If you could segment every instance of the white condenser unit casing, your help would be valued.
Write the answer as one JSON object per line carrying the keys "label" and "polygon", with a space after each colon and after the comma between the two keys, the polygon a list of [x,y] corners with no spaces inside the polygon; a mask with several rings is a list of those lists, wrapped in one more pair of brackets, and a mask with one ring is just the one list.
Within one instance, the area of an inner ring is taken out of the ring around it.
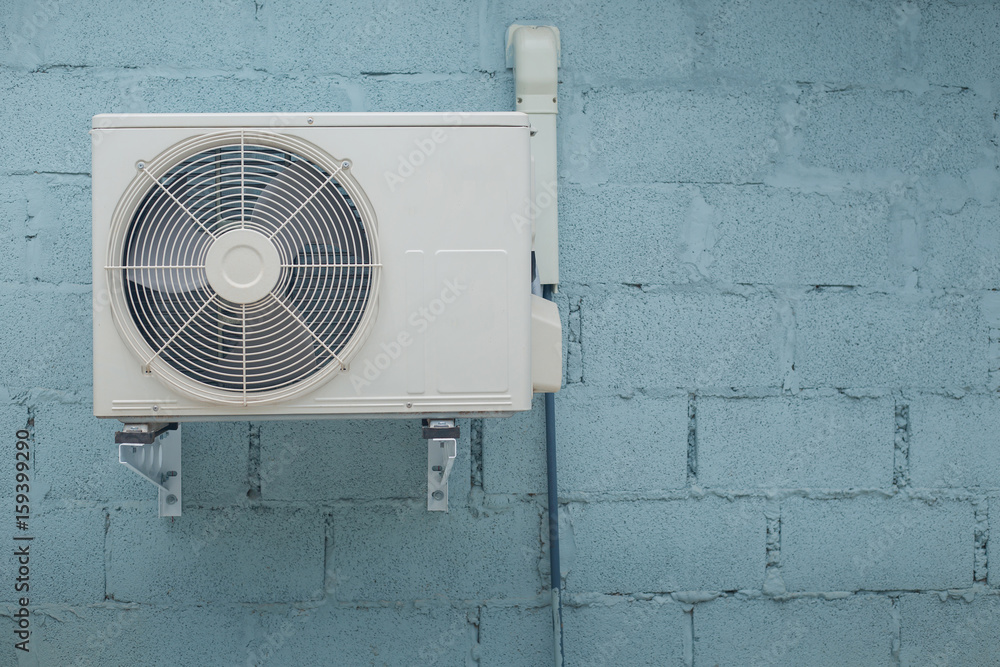
{"label": "white condenser unit casing", "polygon": [[560,331],[555,305],[532,295],[532,178],[528,117],[520,113],[323,113],[319,114],[112,114],[96,116],[93,123],[94,414],[130,422],[170,422],[202,419],[343,416],[435,417],[502,416],[531,408],[532,391],[555,391],[561,380]]}

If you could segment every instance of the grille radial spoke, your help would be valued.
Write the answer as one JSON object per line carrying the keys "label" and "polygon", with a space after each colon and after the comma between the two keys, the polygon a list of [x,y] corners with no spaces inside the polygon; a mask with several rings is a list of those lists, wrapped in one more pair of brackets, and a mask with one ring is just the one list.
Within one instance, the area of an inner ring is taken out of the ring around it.
{"label": "grille radial spoke", "polygon": [[176,196],[165,187],[162,181],[151,176],[147,171],[143,170],[142,173],[150,179],[176,204],[197,224],[207,233],[214,238],[215,235],[205,226],[203,222],[194,215],[178,200]]}
{"label": "grille radial spoke", "polygon": [[271,233],[270,238],[274,238],[280,231],[300,213],[302,209],[306,207],[334,178],[334,174],[331,174],[322,184],[299,205],[294,212],[290,215]]}
{"label": "grille radial spoke", "polygon": [[[210,303],[216,299],[216,295],[212,295],[183,323],[159,349],[154,352],[154,357],[160,356],[170,345],[202,312]],[[146,362],[148,366],[152,359]]]}
{"label": "grille radial spoke", "polygon": [[[131,329],[124,332],[149,369],[185,393],[218,402],[246,405],[285,398],[340,370],[361,345],[374,319],[380,268],[374,216],[342,163],[300,139],[256,130],[235,130],[194,138],[163,154],[186,157],[150,161],[139,178],[149,181],[127,219],[123,219],[117,249],[105,267],[124,288],[119,324]],[[271,278],[257,293],[230,288],[217,276],[256,270]],[[255,268],[253,259],[223,260],[231,249],[249,248],[256,243],[273,244],[260,261],[267,265]]]}
{"label": "grille radial spoke", "polygon": [[324,341],[323,338],[318,335],[296,315],[294,311],[278,297],[272,295],[272,297],[303,329],[307,333],[315,339],[317,343],[321,345],[332,357],[342,364],[345,363],[337,355]]}

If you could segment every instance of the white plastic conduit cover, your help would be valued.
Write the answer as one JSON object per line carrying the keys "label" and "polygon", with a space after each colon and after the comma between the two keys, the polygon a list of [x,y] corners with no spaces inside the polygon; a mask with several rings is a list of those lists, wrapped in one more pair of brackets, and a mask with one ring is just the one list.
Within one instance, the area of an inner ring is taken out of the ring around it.
{"label": "white plastic conduit cover", "polygon": [[533,179],[533,204],[534,225],[533,248],[541,284],[557,285],[559,281],[558,257],[557,164],[556,139],[558,104],[557,100],[558,70],[560,59],[560,38],[558,29],[554,26],[513,24],[507,30],[506,65],[514,69],[516,109],[528,114],[532,129],[531,144]]}

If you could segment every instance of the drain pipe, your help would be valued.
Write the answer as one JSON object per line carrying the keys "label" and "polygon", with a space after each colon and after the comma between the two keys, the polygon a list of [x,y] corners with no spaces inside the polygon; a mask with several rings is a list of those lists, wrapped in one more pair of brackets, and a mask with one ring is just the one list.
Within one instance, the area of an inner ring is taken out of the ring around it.
{"label": "drain pipe", "polygon": [[[514,70],[516,110],[528,114],[531,126],[530,148],[532,162],[533,264],[534,272],[532,290],[536,295],[542,285],[541,296],[551,303],[554,290],[559,281],[558,270],[556,123],[558,107],[557,92],[560,45],[559,30],[554,26],[513,24],[506,32],[506,65]],[[561,595],[561,575],[558,520],[558,497],[554,393],[545,392],[547,485],[553,638],[553,658],[555,667],[563,666],[563,637]]]}
{"label": "drain pipe", "polygon": [[[563,637],[561,597],[561,572],[558,515],[558,492],[556,452],[555,412],[554,393],[544,393],[545,409],[547,482],[549,536],[551,601],[554,636],[554,663],[556,667],[562,667]],[[543,297],[552,301],[552,288],[547,284],[543,289]]]}

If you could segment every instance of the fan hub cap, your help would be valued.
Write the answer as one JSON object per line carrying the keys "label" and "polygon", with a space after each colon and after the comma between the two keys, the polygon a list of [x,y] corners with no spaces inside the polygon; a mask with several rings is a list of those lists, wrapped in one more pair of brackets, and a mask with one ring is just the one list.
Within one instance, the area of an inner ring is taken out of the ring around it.
{"label": "fan hub cap", "polygon": [[246,304],[258,301],[268,295],[276,286],[280,272],[280,256],[277,248],[268,237],[256,231],[244,229],[237,229],[225,233],[214,240],[207,253],[205,263],[208,282],[220,297],[237,304]]}

